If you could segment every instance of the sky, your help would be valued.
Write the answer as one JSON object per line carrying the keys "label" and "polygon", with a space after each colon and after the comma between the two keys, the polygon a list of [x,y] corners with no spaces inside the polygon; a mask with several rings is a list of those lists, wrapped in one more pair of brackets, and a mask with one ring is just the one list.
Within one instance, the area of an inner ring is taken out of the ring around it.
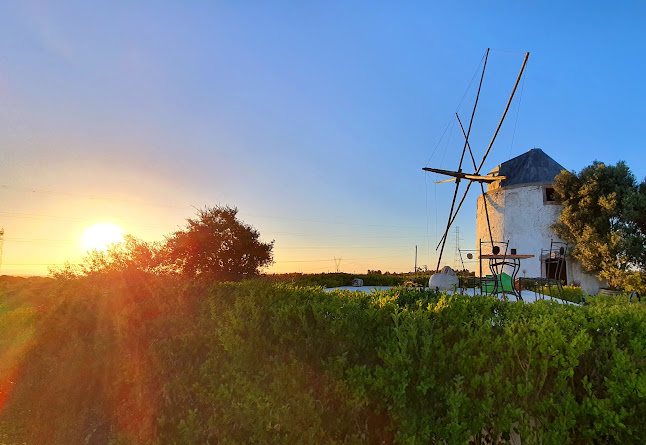
{"label": "sky", "polygon": [[[112,222],[142,240],[157,241],[182,226],[201,207],[219,205],[237,206],[240,219],[256,227],[264,241],[275,240],[274,263],[267,272],[366,272],[367,268],[400,272],[413,270],[417,245],[418,264],[434,269],[438,258],[435,247],[445,228],[454,185],[434,183],[442,177],[421,171],[425,166],[456,170],[463,144],[454,113],[468,123],[484,52],[491,49],[470,142],[477,159],[482,158],[517,77],[525,52],[531,54],[510,110],[482,172],[537,146],[570,171],[578,171],[596,160],[611,164],[624,159],[640,182],[646,176],[641,131],[645,85],[646,4],[642,2],[464,1],[460,2],[302,1],[125,2],[5,1],[0,3],[0,227],[5,228],[1,273],[17,275],[47,274],[49,266],[83,258],[82,232],[93,223]],[[476,190],[471,191],[457,219],[461,248],[475,247]],[[448,265],[454,263],[455,233],[453,228],[444,258]]]}

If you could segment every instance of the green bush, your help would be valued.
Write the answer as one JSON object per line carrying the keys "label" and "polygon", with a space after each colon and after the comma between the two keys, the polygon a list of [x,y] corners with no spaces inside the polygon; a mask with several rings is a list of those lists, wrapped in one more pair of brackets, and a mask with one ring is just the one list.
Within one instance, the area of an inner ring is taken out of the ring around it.
{"label": "green bush", "polygon": [[646,304],[619,297],[589,297],[589,305],[562,305],[548,300],[527,304],[483,296],[472,297],[399,287],[370,294],[345,291],[326,292],[321,288],[255,280],[215,285],[207,289],[179,280],[143,275],[115,275],[53,282],[42,299],[22,292],[20,305],[13,290],[3,293],[0,306],[0,371],[21,370],[0,415],[0,443],[75,443],[88,440],[104,443],[286,443],[494,443],[521,439],[523,444],[646,443]]}
{"label": "green bush", "polygon": [[526,289],[533,290],[547,296],[574,303],[580,303],[588,298],[588,294],[579,287],[577,286],[562,286],[561,291],[553,284],[551,288],[543,284],[544,285],[527,280],[523,280],[523,285]]}
{"label": "green bush", "polygon": [[207,345],[207,359],[200,363],[189,353],[193,374],[170,374],[167,390],[184,402],[166,405],[163,441],[176,440],[189,423],[198,441],[214,441],[290,443],[380,442],[417,443],[439,442],[460,443],[521,435],[523,443],[578,443],[593,440],[635,443],[646,441],[646,431],[641,420],[646,408],[645,354],[646,350],[646,318],[641,304],[630,305],[624,300],[595,299],[589,306],[581,307],[542,301],[530,305],[504,302],[492,297],[451,296],[426,291],[395,289],[370,295],[259,283],[247,283],[212,287],[195,335],[165,346],[199,352],[199,345]]}
{"label": "green bush", "polygon": [[[403,275],[354,274],[342,273],[323,273],[321,274],[285,274],[281,275],[265,276],[265,280],[272,282],[276,282],[289,283],[298,286],[320,286],[327,288],[350,286],[354,278],[358,278],[363,280],[364,286],[401,286],[408,278]],[[424,283],[429,281],[427,276]],[[424,282],[423,277],[420,281]]]}

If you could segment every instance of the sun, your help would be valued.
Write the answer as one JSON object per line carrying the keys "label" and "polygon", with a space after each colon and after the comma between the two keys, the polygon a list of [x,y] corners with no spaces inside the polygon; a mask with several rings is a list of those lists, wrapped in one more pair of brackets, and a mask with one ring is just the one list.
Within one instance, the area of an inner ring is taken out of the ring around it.
{"label": "sun", "polygon": [[117,243],[123,241],[123,230],[118,225],[111,223],[97,223],[87,228],[83,233],[81,241],[82,246],[85,251],[97,250],[100,251],[106,250],[110,244]]}

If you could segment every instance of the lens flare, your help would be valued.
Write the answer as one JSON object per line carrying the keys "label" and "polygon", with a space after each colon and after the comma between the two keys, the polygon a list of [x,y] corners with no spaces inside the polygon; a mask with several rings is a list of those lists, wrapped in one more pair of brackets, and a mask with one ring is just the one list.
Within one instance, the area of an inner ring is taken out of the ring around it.
{"label": "lens flare", "polygon": [[123,230],[118,225],[111,223],[98,223],[87,228],[83,233],[81,243],[83,249],[87,251],[94,250],[102,251],[107,249],[110,244],[117,243],[123,241]]}

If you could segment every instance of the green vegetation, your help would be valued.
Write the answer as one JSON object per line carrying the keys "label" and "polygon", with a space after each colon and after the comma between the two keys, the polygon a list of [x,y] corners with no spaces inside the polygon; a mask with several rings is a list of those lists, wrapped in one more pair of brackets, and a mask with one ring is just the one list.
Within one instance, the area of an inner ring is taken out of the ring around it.
{"label": "green vegetation", "polygon": [[365,286],[400,286],[408,281],[424,286],[428,285],[430,274],[361,274],[335,273],[309,274],[301,274],[294,273],[290,274],[285,274],[271,275],[266,277],[269,281],[274,282],[290,283],[299,286],[320,286],[327,288],[350,286],[354,278],[362,279]]}
{"label": "green vegetation", "polygon": [[261,268],[273,262],[272,250],[273,242],[263,243],[259,240],[260,234],[253,227],[237,220],[237,208],[219,206],[198,211],[195,219],[188,218],[186,228],[175,232],[167,238],[165,247],[170,267],[179,271],[185,278],[205,277],[214,281],[235,281],[245,278],[256,276]]}
{"label": "green vegetation", "polygon": [[188,218],[186,228],[175,232],[167,236],[164,242],[148,243],[130,236],[125,237],[124,242],[113,245],[105,251],[90,251],[80,266],[68,264],[50,271],[55,278],[71,279],[88,276],[115,273],[163,275],[186,279],[197,279],[210,282],[225,281],[237,281],[259,275],[260,270],[273,262],[273,241],[266,243],[261,242],[259,232],[237,218],[238,209],[225,206],[216,206],[198,210],[196,219]]}
{"label": "green vegetation", "polygon": [[639,291],[643,296],[646,291],[646,206],[646,181],[638,183],[624,162],[620,162],[615,166],[609,166],[595,161],[592,165],[585,168],[578,174],[564,171],[556,177],[555,192],[563,207],[561,215],[552,228],[559,237],[575,245],[572,255],[580,261],[584,271],[594,274],[612,286],[630,291]]}
{"label": "green vegetation", "polygon": [[286,443],[486,443],[490,438],[508,440],[517,433],[524,443],[643,443],[646,439],[646,304],[631,302],[625,297],[594,297],[587,306],[564,305],[546,301],[529,304],[501,301],[493,297],[449,295],[400,287],[371,295],[349,292],[325,292],[320,288],[256,280],[207,286],[174,277],[121,271],[69,280],[0,280],[0,398],[0,443]]}
{"label": "green vegetation", "polygon": [[576,303],[580,303],[590,298],[580,287],[576,286],[563,286],[561,291],[554,289],[550,292],[548,288],[544,290],[545,295],[551,295],[552,297],[561,299],[569,302]]}
{"label": "green vegetation", "polygon": [[577,286],[562,286],[562,290],[559,290],[555,284],[551,288],[543,283],[529,279],[523,279],[523,288],[531,291],[535,291],[549,297],[551,297],[568,302],[575,303],[580,303],[589,299],[589,295]]}

